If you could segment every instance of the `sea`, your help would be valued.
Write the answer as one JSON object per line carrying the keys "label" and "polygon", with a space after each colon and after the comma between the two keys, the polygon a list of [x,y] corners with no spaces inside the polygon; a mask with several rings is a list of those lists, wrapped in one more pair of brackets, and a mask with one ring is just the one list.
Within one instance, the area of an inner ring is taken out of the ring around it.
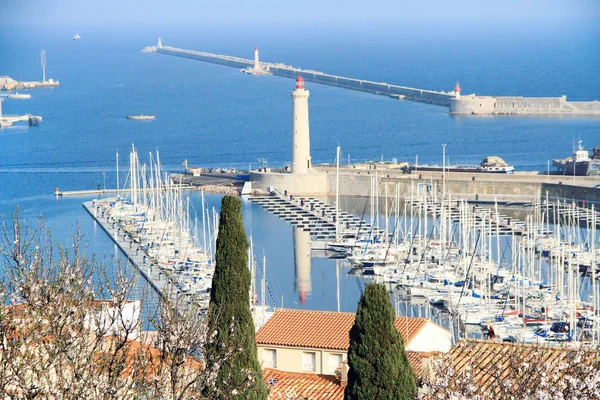
{"label": "sea", "polygon": [[[188,27],[143,27],[127,29],[97,26],[78,31],[82,39],[73,41],[74,28],[0,24],[0,74],[23,80],[41,80],[40,49],[47,51],[46,77],[61,81],[59,88],[31,90],[32,99],[3,101],[3,114],[32,114],[44,117],[40,126],[17,125],[0,129],[0,214],[8,221],[16,211],[33,226],[42,215],[55,240],[67,244],[78,228],[84,235],[88,252],[104,259],[119,254],[112,242],[87,214],[81,204],[95,196],[54,197],[55,188],[64,191],[116,187],[116,156],[117,152],[123,186],[131,147],[136,146],[142,161],[149,159],[148,153],[158,151],[164,169],[174,172],[182,171],[185,159],[193,167],[256,168],[262,158],[272,167],[282,166],[291,161],[291,80],[272,76],[247,76],[232,68],[158,54],[141,53],[143,47],[156,44],[159,35],[165,45],[250,58],[258,45],[261,59],[340,75],[427,89],[451,91],[458,80],[464,92],[482,95],[564,96],[572,100],[600,100],[600,26],[591,24],[570,29],[488,30],[484,36],[465,29],[453,30],[451,25],[433,30],[351,28],[341,33],[322,25],[308,30],[295,29]],[[579,139],[587,149],[600,145],[600,118],[582,117],[450,116],[446,108],[309,83],[311,151],[313,163],[334,163],[338,144],[346,161],[391,160],[440,164],[444,143],[449,163],[477,164],[490,155],[499,156],[518,170],[545,171],[550,160],[570,156]],[[326,310],[354,311],[364,282],[330,259],[312,258],[309,268],[310,288],[305,304],[300,301],[292,226],[251,203],[243,201],[244,220],[259,260],[267,259],[268,302],[274,306]],[[153,121],[130,121],[127,114],[156,114]],[[206,204],[218,211],[220,195],[206,195]],[[189,194],[195,210],[201,210],[199,193]]]}

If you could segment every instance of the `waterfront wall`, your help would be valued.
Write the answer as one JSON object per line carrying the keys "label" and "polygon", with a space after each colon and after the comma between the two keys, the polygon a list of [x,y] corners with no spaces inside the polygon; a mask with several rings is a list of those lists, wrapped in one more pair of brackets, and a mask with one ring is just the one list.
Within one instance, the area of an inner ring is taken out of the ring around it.
{"label": "waterfront wall", "polygon": [[[596,204],[596,208],[600,209],[600,190],[589,186],[578,186],[560,183],[548,183],[537,180],[531,180],[528,176],[521,179],[514,177],[510,179],[499,175],[497,180],[489,176],[480,176],[475,174],[467,179],[446,179],[446,192],[451,194],[452,198],[473,201],[506,203],[543,201],[547,194],[550,201],[563,200],[580,202],[584,201],[588,204]],[[350,173],[340,172],[339,179],[339,192],[341,196],[360,197],[370,197],[372,189],[372,180],[379,180],[379,197],[383,197],[387,189],[388,196],[394,197],[398,185],[401,196],[430,192],[440,194],[444,183],[441,178],[428,176],[421,179],[416,174],[394,176],[383,171],[365,170]],[[322,171],[298,175],[280,172],[252,172],[250,176],[253,183],[253,188],[265,190],[271,187],[297,195],[334,196],[336,192],[336,171],[326,169]]]}
{"label": "waterfront wall", "polygon": [[329,191],[327,178],[327,174],[318,172],[310,172],[306,174],[295,174],[283,172],[260,172],[252,171],[250,174],[250,180],[252,183],[252,188],[266,191],[271,187],[282,191],[287,190],[290,194],[299,195],[310,195],[314,196],[321,195],[327,195]]}
{"label": "waterfront wall", "polygon": [[[475,175],[475,180],[446,180],[446,191],[452,194],[453,198],[460,199],[485,201],[514,202],[531,202],[540,198],[541,188],[540,183],[524,182],[479,181]],[[371,196],[371,181],[377,176],[379,183],[379,197],[383,196],[387,187],[387,194],[393,198],[398,184],[401,196],[422,193],[427,190],[438,193],[442,191],[443,183],[441,179],[420,179],[416,177],[404,178],[395,178],[381,172],[375,175],[375,171],[361,171],[360,173],[340,174],[339,183],[339,191],[342,196]],[[336,177],[334,173],[327,174],[328,179],[329,193],[335,193],[336,185]]]}
{"label": "waterfront wall", "polygon": [[569,201],[574,201],[580,203],[584,201],[589,205],[594,204],[596,209],[600,209],[600,189],[592,187],[584,187],[565,184],[559,184],[545,183],[541,185],[541,193],[542,199],[545,199],[547,194],[550,201],[555,201],[558,199]]}
{"label": "waterfront wall", "polygon": [[553,98],[534,97],[530,98],[513,96],[505,96],[501,97],[468,95],[458,98],[451,98],[449,113],[454,114],[485,115],[559,115],[600,115],[600,103],[597,101],[581,102],[568,102],[565,96]]}

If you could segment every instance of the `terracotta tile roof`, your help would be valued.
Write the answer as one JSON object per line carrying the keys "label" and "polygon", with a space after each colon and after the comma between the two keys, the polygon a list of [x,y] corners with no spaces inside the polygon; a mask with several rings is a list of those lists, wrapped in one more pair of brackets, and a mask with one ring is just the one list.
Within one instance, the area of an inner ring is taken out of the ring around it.
{"label": "terracotta tile roof", "polygon": [[[481,394],[493,395],[497,390],[494,385],[498,383],[498,378],[505,379],[514,372],[507,369],[518,367],[518,375],[526,375],[527,382],[535,382],[542,378],[542,375],[548,376],[566,373],[558,366],[563,363],[569,364],[575,356],[578,349],[536,344],[511,343],[488,340],[462,339],[454,345],[450,352],[442,356],[445,368],[451,364],[456,371],[465,371],[467,365],[472,372],[473,382],[477,387],[477,392]],[[587,365],[600,365],[600,351],[588,350],[582,362]],[[525,363],[532,367],[526,371],[521,371],[521,366]],[[544,368],[538,368],[541,364]],[[435,369],[431,372],[435,374]]]}
{"label": "terracotta tile roof", "polygon": [[[349,332],[354,322],[355,313],[346,313],[306,310],[277,309],[274,314],[257,333],[257,344],[264,345],[295,347],[336,350],[347,350],[349,346]],[[406,347],[430,321],[425,318],[396,317],[395,325],[402,335]]]}
{"label": "terracotta tile roof", "polygon": [[430,353],[426,353],[410,351],[406,352],[409,362],[417,376],[422,376],[423,370],[423,359],[427,359],[430,357]]}
{"label": "terracotta tile roof", "polygon": [[325,375],[305,373],[298,373],[286,372],[268,368],[263,370],[264,381],[269,388],[269,399],[286,399],[309,400],[332,400],[343,399],[344,395],[344,387],[340,385],[338,378],[332,375]]}

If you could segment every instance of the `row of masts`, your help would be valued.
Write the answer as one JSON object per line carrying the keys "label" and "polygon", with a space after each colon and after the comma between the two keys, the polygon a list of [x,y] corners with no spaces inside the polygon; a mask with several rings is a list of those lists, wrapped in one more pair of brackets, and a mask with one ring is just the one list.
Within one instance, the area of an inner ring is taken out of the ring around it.
{"label": "row of masts", "polygon": [[[498,204],[490,208],[473,206],[462,200],[453,200],[442,183],[441,194],[434,188],[411,187],[410,194],[401,194],[399,187],[388,184],[381,190],[376,175],[371,180],[370,222],[354,233],[345,248],[335,243],[337,249],[343,248],[344,255],[362,273],[380,276],[395,291],[399,290],[413,298],[424,297],[432,304],[441,306],[468,323],[503,332],[503,339],[529,341],[581,341],[598,343],[600,339],[600,306],[597,279],[600,257],[597,248],[597,229],[600,218],[593,206],[588,209],[561,200],[537,202],[530,207],[524,221],[500,214]],[[336,209],[339,209],[339,171],[336,170]],[[337,239],[348,235],[348,231],[336,223]],[[383,233],[375,241],[372,233],[383,224]],[[335,164],[339,165],[339,146]]]}

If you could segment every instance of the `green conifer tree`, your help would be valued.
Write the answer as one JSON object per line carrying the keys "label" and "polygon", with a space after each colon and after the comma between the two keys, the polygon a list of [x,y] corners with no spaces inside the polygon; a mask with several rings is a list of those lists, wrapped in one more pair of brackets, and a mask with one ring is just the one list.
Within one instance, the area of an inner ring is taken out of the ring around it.
{"label": "green conifer tree", "polygon": [[[219,393],[212,393],[208,396],[212,399],[230,399],[265,400],[268,395],[268,390],[264,382],[261,367],[258,361],[254,325],[249,304],[249,294],[251,278],[247,265],[248,257],[248,242],[243,224],[240,199],[226,195],[222,200],[218,235],[216,245],[216,266],[212,284],[208,317],[208,334],[215,334],[215,341],[207,346],[206,356],[208,369],[221,362],[216,383]],[[224,360],[223,354],[227,354]]]}
{"label": "green conifer tree", "polygon": [[350,331],[350,345],[348,353],[348,384],[345,390],[345,399],[358,400],[413,400],[416,396],[416,387],[415,376],[405,351],[402,337],[394,325],[395,315],[388,292],[383,284],[367,284],[359,301],[354,324]]}

